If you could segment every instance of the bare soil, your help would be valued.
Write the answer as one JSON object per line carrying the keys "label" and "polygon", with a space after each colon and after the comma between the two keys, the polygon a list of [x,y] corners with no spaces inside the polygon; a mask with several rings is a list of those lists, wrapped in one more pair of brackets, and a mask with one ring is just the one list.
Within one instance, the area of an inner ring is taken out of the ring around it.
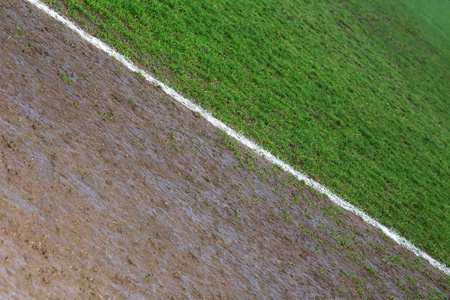
{"label": "bare soil", "polygon": [[200,116],[190,112],[160,90],[127,70],[117,61],[84,42],[74,33],[22,1],[1,1],[0,9],[0,298],[17,299],[65,299],[84,298],[117,299],[299,299],[368,298],[372,299],[441,297],[449,299],[449,278],[394,243],[357,217],[340,210],[325,198],[224,136]]}

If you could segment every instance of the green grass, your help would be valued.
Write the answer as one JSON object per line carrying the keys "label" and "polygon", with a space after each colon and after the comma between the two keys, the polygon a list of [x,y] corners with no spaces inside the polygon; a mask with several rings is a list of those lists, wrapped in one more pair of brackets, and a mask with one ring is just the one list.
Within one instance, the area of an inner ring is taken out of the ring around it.
{"label": "green grass", "polygon": [[[450,20],[449,16],[450,12],[450,1],[434,0],[403,0],[406,6],[417,12],[426,22],[434,28],[434,30],[441,33],[441,43],[442,39],[447,40],[447,47],[448,45],[448,39],[450,39]],[[446,49],[449,51],[449,48]]]}
{"label": "green grass", "polygon": [[431,24],[417,8],[395,1],[380,0],[316,1],[269,0],[249,1],[236,0],[192,1],[64,0],[65,6],[54,0],[46,0],[65,11],[83,26],[127,56],[149,68],[158,78],[170,85],[299,170],[311,176],[405,237],[437,259],[450,265],[449,160],[449,125],[450,105],[449,96],[450,44],[446,34],[449,24],[442,18]]}

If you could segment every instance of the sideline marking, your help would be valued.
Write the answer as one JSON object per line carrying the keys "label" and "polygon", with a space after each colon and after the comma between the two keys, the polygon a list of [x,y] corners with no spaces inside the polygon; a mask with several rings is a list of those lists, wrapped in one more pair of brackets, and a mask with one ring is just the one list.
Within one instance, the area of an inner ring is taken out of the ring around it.
{"label": "sideline marking", "polygon": [[439,262],[426,253],[419,249],[407,240],[369,216],[358,208],[337,196],[324,186],[295,170],[290,166],[253,142],[235,131],[219,120],[214,117],[204,109],[183,97],[170,87],[154,78],[149,74],[135,65],[124,56],[116,51],[99,39],[92,36],[85,32],[72,22],[48,7],[39,0],[25,0],[65,25],[77,33],[85,40],[106,53],[120,62],[133,72],[138,72],[142,74],[146,80],[161,87],[164,92],[194,112],[200,113],[204,118],[217,128],[226,132],[228,135],[280,167],[285,171],[295,176],[297,179],[305,181],[307,185],[328,196],[330,200],[343,209],[350,211],[362,218],[365,222],[378,228],[385,234],[400,245],[408,249],[416,255],[425,259],[433,266],[444,272],[446,275],[450,275],[450,269],[444,264]]}

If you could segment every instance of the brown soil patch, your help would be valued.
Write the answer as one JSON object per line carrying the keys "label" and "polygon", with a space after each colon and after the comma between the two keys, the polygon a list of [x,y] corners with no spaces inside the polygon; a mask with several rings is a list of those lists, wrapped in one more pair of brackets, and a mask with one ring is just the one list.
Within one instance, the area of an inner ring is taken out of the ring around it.
{"label": "brown soil patch", "polygon": [[449,298],[448,278],[407,251],[396,245],[356,217],[339,210],[322,196],[316,194],[266,161],[251,154],[220,134],[202,118],[185,109],[159,90],[123,68],[121,64],[82,41],[74,33],[19,0],[0,4],[0,295],[4,298],[23,299],[27,298],[66,299],[72,298],[239,299],[373,298],[442,296]]}

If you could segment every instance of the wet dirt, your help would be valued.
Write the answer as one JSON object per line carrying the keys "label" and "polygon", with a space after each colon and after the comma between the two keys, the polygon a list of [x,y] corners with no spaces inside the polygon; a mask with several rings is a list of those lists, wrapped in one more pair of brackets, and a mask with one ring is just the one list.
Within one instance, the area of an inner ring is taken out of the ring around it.
{"label": "wet dirt", "polygon": [[40,298],[51,299],[98,298],[103,299],[262,299],[403,298],[433,295],[449,297],[448,278],[406,250],[393,243],[356,216],[340,211],[321,195],[316,194],[263,159],[253,155],[226,138],[200,116],[190,112],[160,90],[124,68],[120,63],[81,40],[76,34],[22,1],[1,1],[0,6],[0,292],[1,298],[20,299]]}

